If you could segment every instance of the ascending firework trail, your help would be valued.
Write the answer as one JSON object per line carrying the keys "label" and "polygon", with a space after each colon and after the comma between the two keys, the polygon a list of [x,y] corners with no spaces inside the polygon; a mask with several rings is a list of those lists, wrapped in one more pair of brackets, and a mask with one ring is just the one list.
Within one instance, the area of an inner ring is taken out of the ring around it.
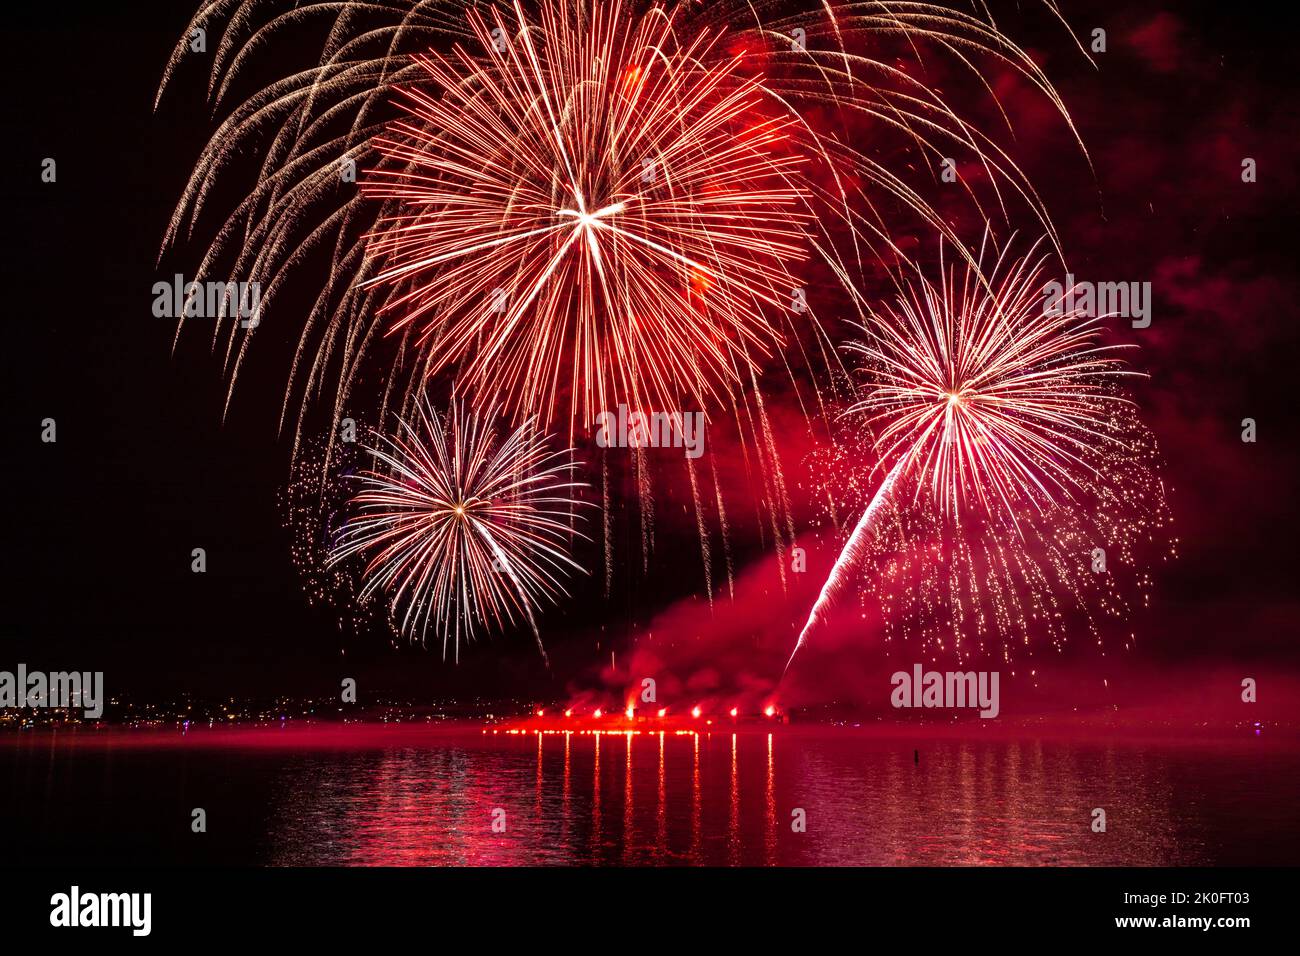
{"label": "ascending firework trail", "polygon": [[878,517],[891,493],[904,463],[901,459],[889,472],[847,541],[821,591],[786,666],[787,671],[804,642],[807,635],[822,618],[826,611],[842,589],[845,577],[861,558],[874,532]]}

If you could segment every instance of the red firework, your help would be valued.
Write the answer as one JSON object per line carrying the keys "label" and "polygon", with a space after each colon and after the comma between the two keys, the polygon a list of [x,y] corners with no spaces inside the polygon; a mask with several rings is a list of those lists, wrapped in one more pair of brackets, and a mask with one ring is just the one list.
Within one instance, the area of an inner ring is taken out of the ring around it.
{"label": "red firework", "polygon": [[414,324],[421,344],[433,342],[429,374],[455,368],[461,388],[501,400],[517,415],[591,422],[598,413],[622,403],[637,408],[708,407],[783,340],[768,313],[789,311],[793,289],[803,284],[787,267],[805,260],[803,193],[793,182],[802,159],[786,147],[792,117],[764,117],[761,78],[741,75],[742,55],[719,54],[719,34],[702,31],[685,44],[660,10],[637,16],[618,3],[594,8],[580,26],[573,7],[542,3],[534,23],[516,6],[514,21],[467,15],[480,50],[418,56],[427,82],[401,90],[408,117],[376,144],[389,162],[366,187],[375,198],[396,200],[400,212],[379,225],[370,249],[384,264],[371,283],[404,285],[385,305],[393,333]]}

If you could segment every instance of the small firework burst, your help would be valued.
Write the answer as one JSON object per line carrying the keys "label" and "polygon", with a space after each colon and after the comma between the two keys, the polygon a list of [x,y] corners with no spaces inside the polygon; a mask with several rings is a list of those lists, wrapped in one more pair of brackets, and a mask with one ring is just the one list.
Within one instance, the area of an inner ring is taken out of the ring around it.
{"label": "small firework burst", "polygon": [[1094,611],[1118,617],[1128,611],[1128,585],[1144,590],[1151,584],[1142,557],[1169,522],[1163,489],[1155,474],[1156,448],[1120,385],[1132,373],[1101,336],[1103,317],[1045,308],[1043,258],[1000,256],[985,270],[985,248],[973,265],[944,269],[938,284],[921,279],[876,313],[864,330],[868,340],[848,348],[865,357],[866,395],[851,411],[876,436],[873,492],[819,596],[795,650],[865,563],[875,572],[861,578],[885,616],[886,637],[899,624],[938,650],[958,649],[965,635],[980,645],[990,635],[999,635],[1004,656],[1010,652],[1005,638],[1038,633],[1060,646],[1067,613],[1081,613],[1095,636]]}
{"label": "small firework burst", "polygon": [[1031,251],[1017,260],[1001,254],[986,274],[980,267],[946,268],[938,285],[924,280],[908,285],[895,304],[887,304],[863,327],[867,340],[846,347],[866,359],[861,369],[869,381],[866,397],[849,412],[865,414],[867,426],[877,431],[881,461],[899,465],[917,491],[926,487],[944,513],[959,521],[963,505],[975,501],[985,512],[1002,511],[1013,523],[1024,508],[1042,508],[1065,499],[1100,478],[1100,464],[1125,444],[1111,425],[1126,399],[1117,392],[1120,378],[1132,375],[1117,355],[1122,346],[1101,344],[1102,317],[1045,307],[1043,261]]}
{"label": "small firework burst", "polygon": [[545,659],[535,612],[539,604],[567,595],[562,580],[567,572],[583,570],[568,554],[582,502],[574,495],[584,484],[570,480],[573,467],[569,451],[550,451],[545,435],[529,419],[499,440],[492,427],[493,412],[479,415],[453,400],[451,409],[442,416],[422,397],[413,422],[401,420],[399,435],[368,449],[379,466],[356,476],[362,488],[351,500],[352,512],[331,552],[329,563],[334,566],[354,556],[364,556],[362,599],[381,591],[394,609],[401,632],[424,643],[430,631],[458,658],[461,639],[472,639],[481,628],[501,629],[526,620]]}

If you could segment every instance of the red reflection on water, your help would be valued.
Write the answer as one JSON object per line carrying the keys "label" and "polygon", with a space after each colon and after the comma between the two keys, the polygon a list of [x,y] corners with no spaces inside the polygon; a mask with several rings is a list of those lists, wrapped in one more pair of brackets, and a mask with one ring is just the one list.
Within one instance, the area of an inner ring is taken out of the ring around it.
{"label": "red reflection on water", "polygon": [[[1293,800],[1300,784],[1300,750],[1294,741],[1259,738],[1190,741],[970,738],[940,733],[903,737],[821,728],[729,728],[723,733],[619,733],[617,742],[603,734],[486,734],[461,728],[322,727],[288,732],[272,729],[179,734],[23,734],[0,749],[30,779],[45,781],[41,805],[56,808],[94,786],[114,819],[138,812],[154,817],[210,779],[224,795],[256,802],[244,816],[254,831],[232,835],[250,847],[251,862],[290,864],[816,864],[1069,864],[1102,865],[1279,862],[1300,858]],[[1105,806],[1112,833],[1092,834],[1090,811]],[[807,833],[793,833],[789,824],[795,807],[806,811]],[[5,808],[17,832],[42,824]],[[166,789],[183,764],[180,794]],[[493,831],[494,812],[504,813],[505,831]]]}

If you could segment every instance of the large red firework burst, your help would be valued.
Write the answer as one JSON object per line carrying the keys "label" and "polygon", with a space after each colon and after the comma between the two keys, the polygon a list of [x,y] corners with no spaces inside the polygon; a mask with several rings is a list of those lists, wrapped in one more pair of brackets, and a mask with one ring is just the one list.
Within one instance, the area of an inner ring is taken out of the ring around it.
{"label": "large red firework burst", "polygon": [[618,3],[595,8],[582,18],[574,7],[547,4],[533,21],[516,5],[513,18],[468,13],[475,45],[418,58],[428,82],[403,90],[408,118],[377,143],[390,163],[378,172],[369,194],[399,202],[399,212],[382,223],[371,250],[386,260],[374,283],[408,280],[384,308],[395,332],[414,322],[421,343],[434,339],[430,374],[453,367],[463,388],[549,422],[562,393],[572,396],[563,418],[590,423],[598,412],[624,403],[636,408],[713,407],[722,392],[782,340],[774,315],[788,314],[800,280],[789,268],[805,258],[806,198],[795,182],[800,159],[784,148],[793,117],[764,117],[761,80],[738,72],[744,54],[719,54],[719,34],[699,33],[683,44],[661,9],[635,17]]}

